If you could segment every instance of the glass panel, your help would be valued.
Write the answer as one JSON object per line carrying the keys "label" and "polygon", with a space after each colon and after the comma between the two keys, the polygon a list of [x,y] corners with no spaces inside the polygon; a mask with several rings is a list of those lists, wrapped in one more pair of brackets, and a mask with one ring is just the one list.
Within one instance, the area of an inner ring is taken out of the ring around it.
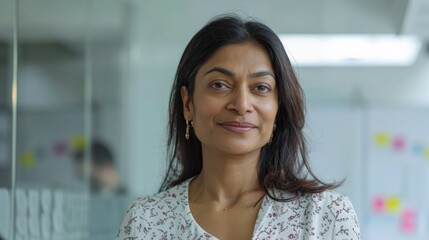
{"label": "glass panel", "polygon": [[92,165],[90,183],[89,234],[89,239],[114,239],[126,209],[131,201],[127,196],[129,191],[125,186],[125,170],[123,166],[127,163],[124,148],[127,147],[124,135],[124,119],[126,119],[123,108],[126,88],[128,74],[126,57],[128,52],[129,10],[127,2],[112,0],[96,0],[91,2],[91,43],[90,48],[92,84],[92,117],[91,124],[92,146],[90,158]]}
{"label": "glass panel", "polygon": [[15,15],[14,0],[2,0],[0,3],[0,217],[0,239],[11,239],[12,216],[11,211],[12,207],[10,198],[12,186],[12,129],[13,119],[12,100],[13,66],[13,40]]}
{"label": "glass panel", "polygon": [[115,235],[129,201],[123,179],[124,147],[122,137],[123,87],[127,77],[128,31],[128,6],[126,1],[92,1],[84,0],[69,2],[59,2],[51,0],[43,0],[36,3],[19,2],[19,53],[18,116],[16,188],[15,239],[28,238],[55,239],[113,239]]}
{"label": "glass panel", "polygon": [[87,225],[88,219],[88,174],[84,171],[91,168],[86,164],[80,164],[74,158],[77,152],[85,152],[85,145],[90,135],[90,126],[87,121],[91,119],[90,102],[90,87],[91,83],[88,45],[90,29],[89,18],[89,1],[62,1],[45,0],[36,2],[26,1],[19,2],[18,14],[19,18],[19,51],[17,137],[15,233],[15,239],[88,239]]}

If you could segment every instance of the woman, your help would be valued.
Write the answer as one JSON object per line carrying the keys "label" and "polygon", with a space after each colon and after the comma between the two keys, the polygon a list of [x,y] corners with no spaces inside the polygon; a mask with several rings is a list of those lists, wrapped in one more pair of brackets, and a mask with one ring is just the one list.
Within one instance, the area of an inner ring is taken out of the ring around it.
{"label": "woman", "polygon": [[273,31],[261,23],[254,21],[245,21],[236,16],[223,16],[211,21],[194,36],[184,51],[178,67],[170,99],[169,149],[171,161],[160,193],[133,202],[117,235],[118,239],[360,239],[358,221],[348,197],[329,191],[338,185],[323,183],[314,176],[309,167],[303,130],[304,124],[304,108],[303,93],[281,42]]}

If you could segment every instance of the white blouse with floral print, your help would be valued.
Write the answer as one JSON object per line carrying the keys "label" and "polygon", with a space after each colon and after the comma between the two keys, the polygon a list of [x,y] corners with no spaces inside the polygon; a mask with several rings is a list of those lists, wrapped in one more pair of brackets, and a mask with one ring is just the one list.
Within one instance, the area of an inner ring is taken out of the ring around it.
{"label": "white blouse with floral print", "polygon": [[[304,195],[295,200],[287,202],[277,202],[265,195],[259,211],[255,225],[252,239],[330,239],[353,240],[360,239],[360,232],[357,218],[350,200],[344,195],[330,191],[326,191],[319,194],[310,194]],[[188,193],[189,179],[179,185],[150,197],[140,198],[133,202],[126,215],[115,240],[174,239],[217,239],[198,225],[191,213],[188,201]],[[277,190],[274,196],[285,198],[291,197],[286,193]]]}

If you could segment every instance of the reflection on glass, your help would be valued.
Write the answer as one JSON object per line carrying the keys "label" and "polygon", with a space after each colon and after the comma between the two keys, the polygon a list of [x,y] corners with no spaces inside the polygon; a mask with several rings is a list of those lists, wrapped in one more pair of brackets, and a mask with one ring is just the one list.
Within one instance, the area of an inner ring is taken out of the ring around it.
{"label": "reflection on glass", "polygon": [[85,161],[85,150],[76,151],[73,156],[73,160],[75,165],[76,177],[84,179],[89,175],[90,187],[90,193],[107,196],[122,194],[126,193],[126,190],[120,181],[119,174],[117,169],[115,156],[111,148],[105,143],[99,140],[92,140],[89,151],[89,161]]}

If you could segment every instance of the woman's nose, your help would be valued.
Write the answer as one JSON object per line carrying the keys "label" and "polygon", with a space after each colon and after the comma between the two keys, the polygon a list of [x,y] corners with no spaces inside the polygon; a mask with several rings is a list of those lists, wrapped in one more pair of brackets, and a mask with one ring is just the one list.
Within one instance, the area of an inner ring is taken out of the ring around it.
{"label": "woman's nose", "polygon": [[232,94],[227,107],[230,110],[236,111],[238,114],[242,115],[253,111],[252,98],[252,96],[250,90],[246,87],[247,88],[242,88],[236,89],[234,93]]}

